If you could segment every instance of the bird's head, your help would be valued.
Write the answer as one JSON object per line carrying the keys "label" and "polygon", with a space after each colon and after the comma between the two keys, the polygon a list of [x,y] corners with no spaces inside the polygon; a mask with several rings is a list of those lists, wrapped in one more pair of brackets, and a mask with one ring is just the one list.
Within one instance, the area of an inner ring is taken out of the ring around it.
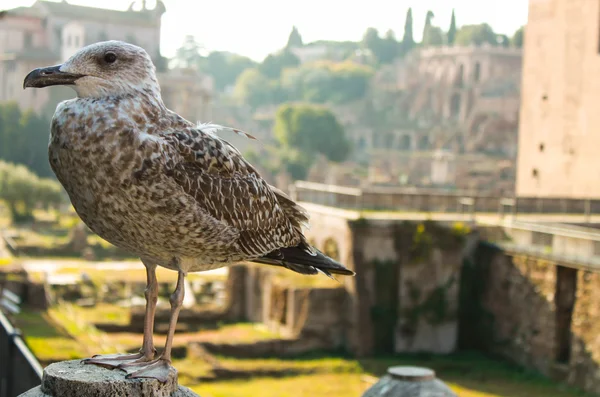
{"label": "bird's head", "polygon": [[40,88],[55,85],[62,85],[71,86],[76,92],[79,97],[98,97],[115,96],[138,92],[145,89],[149,89],[155,93],[159,93],[159,87],[156,77],[155,68],[149,56],[145,50],[137,46],[120,41],[107,41],[91,44],[81,49],[64,63],[59,65],[35,69],[24,78],[23,88],[31,87]]}

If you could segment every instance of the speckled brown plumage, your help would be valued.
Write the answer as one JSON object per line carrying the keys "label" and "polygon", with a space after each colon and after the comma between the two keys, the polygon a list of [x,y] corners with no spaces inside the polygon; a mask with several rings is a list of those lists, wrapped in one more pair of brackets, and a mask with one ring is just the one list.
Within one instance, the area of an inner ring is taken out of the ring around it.
{"label": "speckled brown plumage", "polygon": [[[91,95],[63,102],[58,106],[52,122],[49,155],[52,168],[67,191],[77,212],[85,223],[98,235],[117,246],[130,250],[146,260],[163,266],[188,272],[205,270],[245,260],[259,259],[268,255],[279,260],[285,266],[285,258],[281,258],[280,248],[298,247],[310,257],[316,253],[303,236],[301,226],[309,221],[307,214],[280,191],[270,186],[234,147],[214,133],[214,128],[201,128],[164,107],[150,59],[135,46],[126,50],[145,60],[135,76],[141,83],[135,89],[106,95]],[[334,261],[326,261],[321,270],[346,274],[350,272]],[[312,265],[296,263],[293,269],[305,273],[317,273]],[[84,59],[97,59],[94,55],[83,55]],[[144,73],[150,77],[139,80]],[[88,94],[91,88],[86,85],[85,90]]]}

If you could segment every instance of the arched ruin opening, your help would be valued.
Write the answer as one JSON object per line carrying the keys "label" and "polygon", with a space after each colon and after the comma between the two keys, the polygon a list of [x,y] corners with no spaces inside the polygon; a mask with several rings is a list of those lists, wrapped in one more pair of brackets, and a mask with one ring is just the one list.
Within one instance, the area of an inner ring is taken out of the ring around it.
{"label": "arched ruin opening", "polygon": [[411,137],[408,135],[402,135],[399,140],[398,149],[403,150],[410,150],[411,148]]}
{"label": "arched ruin opening", "polygon": [[460,94],[456,93],[452,96],[450,105],[451,111],[451,115],[455,117],[456,117],[460,114],[461,104],[461,99]]}
{"label": "arched ruin opening", "polygon": [[475,82],[479,82],[481,77],[481,64],[478,62],[475,63],[474,74],[474,80]]}
{"label": "arched ruin opening", "polygon": [[462,87],[464,83],[464,66],[465,65],[461,64],[459,66],[457,75],[455,81],[455,86],[458,87]]}
{"label": "arched ruin opening", "polygon": [[366,149],[366,139],[364,137],[360,137],[358,141],[357,149],[362,151]]}
{"label": "arched ruin opening", "polygon": [[386,149],[389,149],[393,147],[394,136],[390,133],[387,133],[385,136],[384,144]]}

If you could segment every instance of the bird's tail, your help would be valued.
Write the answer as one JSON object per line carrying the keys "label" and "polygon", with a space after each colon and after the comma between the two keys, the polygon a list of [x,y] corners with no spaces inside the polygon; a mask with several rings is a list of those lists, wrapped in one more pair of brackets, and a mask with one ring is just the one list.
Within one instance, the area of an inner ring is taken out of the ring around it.
{"label": "bird's tail", "polygon": [[[309,275],[314,275],[320,273],[324,274],[331,278],[333,274],[354,276],[355,272],[351,271],[341,264],[312,247],[304,247],[305,243],[301,243],[299,246],[282,248],[274,251],[262,257],[251,260],[258,263],[277,266],[281,266],[298,273]],[[315,254],[310,253],[311,249]]]}

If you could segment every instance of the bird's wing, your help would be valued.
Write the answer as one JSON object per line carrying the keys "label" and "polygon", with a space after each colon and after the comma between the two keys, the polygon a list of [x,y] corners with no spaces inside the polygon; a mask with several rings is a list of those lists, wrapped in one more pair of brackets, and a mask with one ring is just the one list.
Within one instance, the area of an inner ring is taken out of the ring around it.
{"label": "bird's wing", "polygon": [[289,203],[280,203],[277,194],[249,163],[243,157],[237,149],[213,133],[207,133],[189,126],[180,128],[177,132],[163,135],[164,140],[176,154],[177,161],[168,170],[169,176],[189,195],[194,197],[199,206],[214,218],[238,230],[240,236],[238,242],[241,252],[250,257],[261,256],[279,248],[297,245],[304,240],[296,221],[287,214],[285,210]]}
{"label": "bird's wing", "polygon": [[237,129],[216,124],[208,122],[210,123],[198,123],[197,129],[203,132],[210,134],[216,134],[217,131],[227,131],[232,132],[240,136],[248,138],[248,139],[257,140],[257,138],[250,134],[244,131]]}

